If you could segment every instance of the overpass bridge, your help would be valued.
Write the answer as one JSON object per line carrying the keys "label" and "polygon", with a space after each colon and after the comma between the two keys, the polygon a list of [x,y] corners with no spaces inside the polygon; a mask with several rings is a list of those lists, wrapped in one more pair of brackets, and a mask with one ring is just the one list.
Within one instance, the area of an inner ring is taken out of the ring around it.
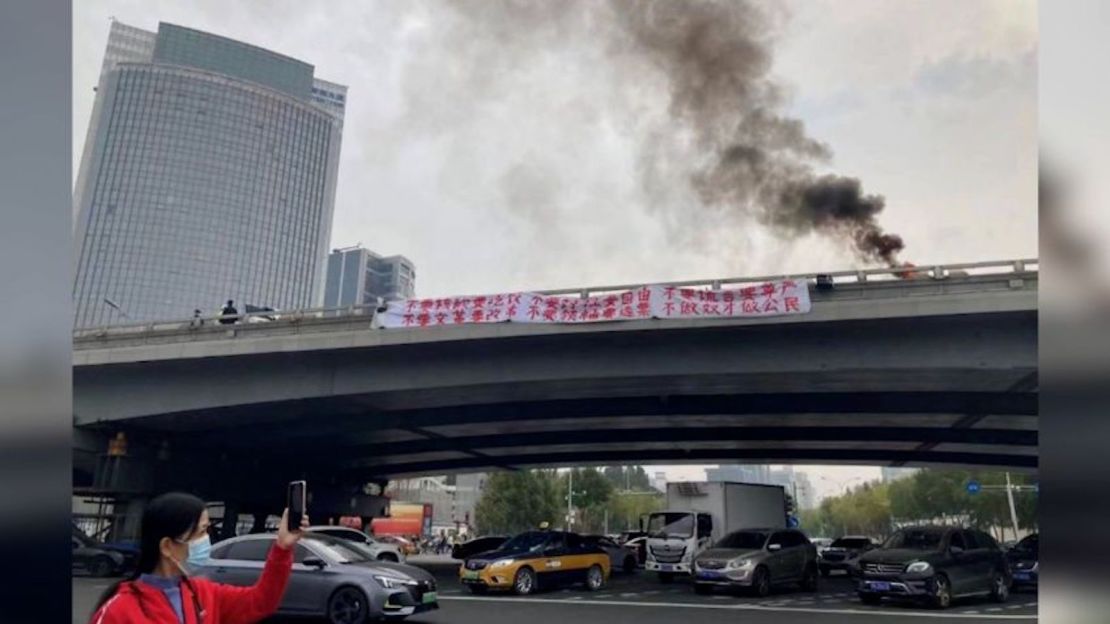
{"label": "overpass bridge", "polygon": [[[90,491],[109,486],[96,475],[110,436],[126,431],[131,474],[145,475],[134,488],[189,487],[211,497],[245,496],[252,484],[301,477],[355,484],[397,476],[587,463],[827,463],[992,466],[1031,470],[1037,468],[1037,262],[1028,260],[930,267],[901,280],[889,269],[687,282],[679,286],[714,288],[788,277],[809,282],[812,310],[804,315],[738,319],[650,320],[570,325],[505,323],[398,329],[378,329],[373,308],[286,312],[275,322],[193,327],[182,321],[79,331],[74,338],[75,480]],[[590,295],[627,286],[547,292]]]}

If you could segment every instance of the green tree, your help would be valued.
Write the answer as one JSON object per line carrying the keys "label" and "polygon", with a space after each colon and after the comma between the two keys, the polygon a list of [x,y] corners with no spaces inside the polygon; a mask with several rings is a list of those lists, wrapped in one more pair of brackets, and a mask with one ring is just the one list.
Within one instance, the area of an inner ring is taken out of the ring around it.
{"label": "green tree", "polygon": [[512,534],[538,527],[542,521],[556,525],[562,517],[555,478],[551,471],[534,470],[530,471],[496,472],[490,475],[475,510],[475,521],[481,532],[489,534]]}
{"label": "green tree", "polygon": [[599,532],[603,530],[605,521],[605,507],[614,491],[612,483],[597,468],[573,469],[559,476],[558,497],[565,510],[567,493],[568,478],[573,472],[573,486],[574,494],[572,503],[577,515],[574,530],[581,532]]}
{"label": "green tree", "polygon": [[638,530],[640,526],[640,518],[653,512],[662,510],[666,501],[663,494],[653,491],[640,491],[638,492],[617,492],[612,495],[605,507],[608,511],[609,523],[609,530],[614,533],[629,530]]}
{"label": "green tree", "polygon": [[620,491],[630,490],[633,491],[647,491],[651,490],[649,478],[642,466],[637,465],[633,466],[607,466],[603,468],[601,472],[605,478],[609,481],[615,490]]}

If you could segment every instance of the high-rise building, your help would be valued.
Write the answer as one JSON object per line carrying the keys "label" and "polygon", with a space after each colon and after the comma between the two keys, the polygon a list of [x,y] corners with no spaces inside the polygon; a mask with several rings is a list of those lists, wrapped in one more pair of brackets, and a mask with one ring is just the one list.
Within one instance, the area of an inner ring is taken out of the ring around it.
{"label": "high-rise building", "polygon": [[356,305],[375,305],[379,299],[383,301],[414,298],[415,294],[415,268],[411,260],[399,255],[384,257],[362,247],[354,247],[334,250],[328,255],[324,307],[335,308]]}
{"label": "high-rise building", "polygon": [[770,467],[765,465],[723,465],[704,469],[707,481],[716,482],[734,482],[764,484],[770,483]]}
{"label": "high-rise building", "polygon": [[195,308],[211,314],[225,301],[284,309],[315,307],[322,303],[325,262],[330,236],[347,87],[317,79],[312,65],[253,45],[163,22],[154,33],[113,21],[75,188],[75,327],[93,327],[127,322],[187,318]]}

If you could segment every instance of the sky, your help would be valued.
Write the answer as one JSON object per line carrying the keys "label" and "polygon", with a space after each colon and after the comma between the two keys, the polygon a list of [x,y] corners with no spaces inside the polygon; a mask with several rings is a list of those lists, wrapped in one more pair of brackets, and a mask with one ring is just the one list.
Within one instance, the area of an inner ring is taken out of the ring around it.
{"label": "sky", "polygon": [[[441,0],[228,2],[203,0],[83,0],[74,3],[73,147],[76,173],[111,18],[153,31],[162,20],[246,41],[312,63],[318,77],[350,86],[331,246],[360,244],[383,254],[404,254],[417,265],[416,291],[421,297],[855,268],[861,262],[841,241],[811,232],[785,237],[743,212],[726,213],[700,205],[687,176],[673,168],[645,173],[646,153],[696,161],[687,129],[675,119],[666,80],[653,66],[606,39],[583,34],[582,23],[557,12],[519,28],[504,28],[489,16],[489,3]],[[800,120],[809,136],[830,148],[820,171],[859,177],[866,193],[882,194],[886,205],[876,222],[907,242],[902,258],[922,265],[1037,256],[1037,4],[1030,0],[939,0],[893,3],[882,0],[792,0],[762,3],[768,16],[760,31],[771,53],[768,80],[781,93],[779,113]],[[821,467],[820,494],[839,491],[834,482],[879,475],[876,467]],[[702,478],[701,467],[665,467],[674,478]]]}

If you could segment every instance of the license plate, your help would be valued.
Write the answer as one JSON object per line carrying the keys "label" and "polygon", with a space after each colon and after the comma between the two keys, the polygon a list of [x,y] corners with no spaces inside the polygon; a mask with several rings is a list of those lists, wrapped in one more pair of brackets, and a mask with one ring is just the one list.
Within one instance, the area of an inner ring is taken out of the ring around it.
{"label": "license plate", "polygon": [[423,595],[422,602],[425,604],[433,603],[437,602],[437,593],[433,591],[434,592],[428,592]]}
{"label": "license plate", "polygon": [[465,571],[461,577],[465,580],[475,580],[479,578],[479,571]]}
{"label": "license plate", "polygon": [[889,582],[879,582],[871,581],[870,584],[870,589],[877,591],[889,591],[891,587]]}
{"label": "license plate", "polygon": [[674,566],[670,565],[662,564],[660,566],[661,571],[668,572],[672,571],[674,570]]}
{"label": "license plate", "polygon": [[1014,573],[1012,577],[1016,580],[1030,580],[1031,575],[1027,573]]}
{"label": "license plate", "polygon": [[698,578],[710,579],[714,579],[719,578],[722,576],[720,572],[702,571],[698,571]]}

